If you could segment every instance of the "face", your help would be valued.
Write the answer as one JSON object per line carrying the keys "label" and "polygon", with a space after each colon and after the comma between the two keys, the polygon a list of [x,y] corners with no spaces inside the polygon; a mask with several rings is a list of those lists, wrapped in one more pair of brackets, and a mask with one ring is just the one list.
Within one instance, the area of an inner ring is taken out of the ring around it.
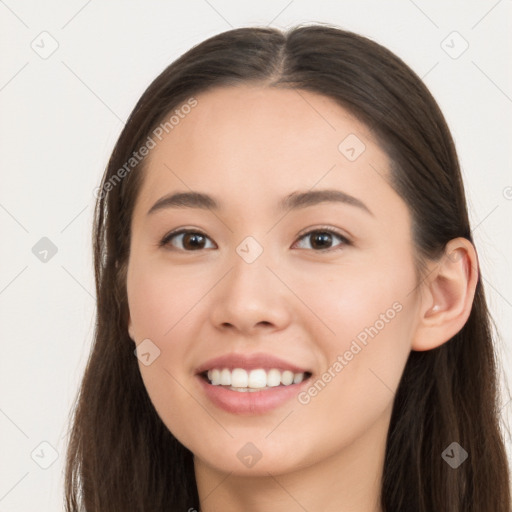
{"label": "face", "polygon": [[[133,214],[127,285],[130,316],[129,333],[140,349],[139,366],[145,386],[160,417],[175,437],[195,454],[195,459],[217,470],[242,474],[286,473],[344,453],[371,435],[385,437],[394,396],[410,350],[418,304],[417,300],[410,215],[406,205],[388,183],[389,161],[366,127],[330,99],[309,92],[246,86],[213,89],[196,97],[198,103],[151,151]],[[194,191],[211,197],[205,205],[187,198],[153,207],[163,196]]]}

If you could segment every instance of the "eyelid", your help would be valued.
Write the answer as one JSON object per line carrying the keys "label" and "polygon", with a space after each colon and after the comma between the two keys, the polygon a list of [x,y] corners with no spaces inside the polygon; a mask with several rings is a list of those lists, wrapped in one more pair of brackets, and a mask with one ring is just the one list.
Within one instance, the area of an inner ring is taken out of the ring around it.
{"label": "eyelid", "polygon": [[313,252],[320,253],[334,252],[334,251],[342,249],[344,246],[348,246],[353,244],[351,237],[341,232],[336,228],[326,225],[321,226],[315,226],[306,228],[300,232],[297,236],[297,240],[294,245],[303,238],[307,235],[317,232],[326,232],[336,236],[341,239],[343,243],[338,246],[330,247],[332,248],[321,249],[317,250],[307,249]]}
{"label": "eyelid", "polygon": [[[213,242],[216,245],[210,237],[205,233],[201,230],[196,228],[191,228],[183,227],[172,231],[166,234],[158,243],[158,247],[165,247],[170,246],[170,242],[173,238],[183,234],[194,233],[202,236]],[[183,252],[200,252],[198,251],[187,251],[177,248],[172,249]]]}
{"label": "eyelid", "polygon": [[318,231],[323,232],[325,231],[336,235],[344,239],[348,242],[353,243],[350,235],[346,234],[340,230],[331,226],[327,225],[320,225],[318,226],[308,227],[303,230],[297,235],[297,239],[301,238],[305,235],[309,234],[312,232],[316,232]]}
{"label": "eyelid", "polygon": [[[342,233],[337,229],[330,226],[324,225],[322,226],[315,226],[306,228],[298,234],[292,246],[306,236],[316,232],[326,232],[334,235],[340,238],[343,242],[341,247],[353,244],[351,237]],[[158,244],[159,247],[165,247],[170,245],[170,240],[182,234],[192,233],[200,235],[211,241],[217,246],[217,244],[205,233],[200,229],[183,227],[170,232],[165,235]],[[335,247],[317,250],[307,249],[313,252],[318,252],[322,253],[335,251],[339,249],[336,245]],[[196,251],[189,251],[177,248],[172,248],[178,251],[185,252],[199,252],[205,249],[200,249]]]}

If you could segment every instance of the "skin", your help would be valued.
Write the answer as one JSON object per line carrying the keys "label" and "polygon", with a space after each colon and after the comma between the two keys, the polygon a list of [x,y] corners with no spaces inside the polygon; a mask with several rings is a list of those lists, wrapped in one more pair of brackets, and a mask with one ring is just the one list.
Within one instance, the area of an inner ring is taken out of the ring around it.
{"label": "skin", "polygon": [[[455,239],[447,245],[447,256],[430,263],[429,276],[417,286],[410,214],[404,200],[388,185],[389,160],[365,126],[332,100],[310,92],[244,85],[210,90],[197,96],[198,104],[149,154],[144,180],[135,205],[127,283],[130,315],[129,332],[136,345],[149,338],[161,352],[151,365],[139,364],[145,386],[160,417],[177,439],[194,453],[195,470],[202,511],[378,511],[386,439],[394,396],[410,350],[429,350],[447,341],[462,328],[469,314],[477,280],[475,248],[467,240]],[[266,352],[312,370],[314,380],[321,377],[350,347],[353,340],[397,303],[402,309],[355,355],[307,405],[294,398],[275,410],[259,415],[235,415],[218,408],[206,398],[194,374],[197,367],[208,359],[230,352]],[[349,204],[326,202],[282,214],[277,211],[278,200],[294,191],[337,189],[360,199],[373,214]],[[167,193],[192,190],[208,193],[222,203],[219,211],[194,208],[170,208],[147,214],[152,205]],[[192,250],[179,235],[164,248],[158,245],[165,235],[182,226],[205,234],[204,249]],[[355,161],[349,161],[337,148],[348,134],[355,134],[367,147]],[[346,245],[335,234],[324,252],[315,247],[315,237],[302,234],[328,226],[351,241]],[[247,263],[235,250],[248,235],[257,240],[264,252],[252,263]],[[261,453],[261,458],[251,469],[242,464],[236,453],[250,441]]]}

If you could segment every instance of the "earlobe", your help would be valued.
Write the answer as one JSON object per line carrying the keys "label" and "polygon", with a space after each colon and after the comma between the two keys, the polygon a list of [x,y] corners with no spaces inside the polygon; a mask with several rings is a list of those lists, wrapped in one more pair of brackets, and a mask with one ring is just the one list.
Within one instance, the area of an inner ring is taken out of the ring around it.
{"label": "earlobe", "polygon": [[438,262],[432,262],[432,270],[422,285],[422,301],[420,306],[418,323],[411,346],[411,350],[422,351],[434,349],[448,341],[460,331],[468,319],[471,310],[478,278],[478,262],[476,252],[470,241],[461,237],[452,240],[446,245],[444,254]]}

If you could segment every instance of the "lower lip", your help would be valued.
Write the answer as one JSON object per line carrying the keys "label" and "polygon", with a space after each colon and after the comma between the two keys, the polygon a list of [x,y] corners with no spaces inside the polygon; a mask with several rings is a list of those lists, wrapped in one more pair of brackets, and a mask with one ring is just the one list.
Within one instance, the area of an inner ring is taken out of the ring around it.
{"label": "lower lip", "polygon": [[300,383],[287,386],[277,386],[273,388],[252,392],[244,392],[234,391],[219,385],[212,385],[199,375],[195,376],[199,381],[206,395],[215,405],[228,412],[236,414],[261,414],[272,410],[282,405],[298,395],[301,389],[308,385],[311,377],[305,380]]}

